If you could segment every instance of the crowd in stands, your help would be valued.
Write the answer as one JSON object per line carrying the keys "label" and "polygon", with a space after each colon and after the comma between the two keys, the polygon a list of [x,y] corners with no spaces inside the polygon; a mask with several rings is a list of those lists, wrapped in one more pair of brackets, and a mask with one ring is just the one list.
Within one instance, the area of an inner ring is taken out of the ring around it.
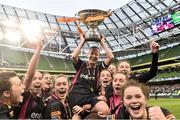
{"label": "crowd in stands", "polygon": [[151,85],[151,94],[154,95],[152,94],[166,95],[166,96],[171,94],[175,95],[179,95],[180,85],[180,84],[176,83],[178,84],[174,84],[170,85],[172,84],[160,85],[153,85],[155,86]]}
{"label": "crowd in stands", "polygon": [[131,75],[131,65],[126,61],[120,61],[117,66],[112,64],[114,56],[111,50],[105,45],[105,37],[101,35],[100,44],[106,55],[106,59],[98,65],[98,60],[100,56],[100,49],[96,46],[92,46],[89,50],[87,57],[88,61],[82,61],[79,57],[80,52],[85,42],[84,34],[77,23],[78,30],[80,34],[80,45],[75,49],[71,55],[73,64],[77,72],[70,85],[66,75],[60,74],[53,79],[49,73],[42,73],[36,70],[39,63],[40,55],[43,45],[43,36],[38,36],[38,40],[35,45],[36,49],[28,65],[27,71],[21,82],[21,80],[14,71],[0,71],[0,119],[70,119],[74,120],[83,119],[132,119],[140,119],[163,120],[169,119],[174,120],[175,116],[170,112],[164,108],[157,106],[148,107],[147,101],[149,96],[150,90],[145,84],[157,74],[158,53],[159,47],[158,43],[151,40],[150,47],[152,54],[152,63],[149,71],[142,74]]}

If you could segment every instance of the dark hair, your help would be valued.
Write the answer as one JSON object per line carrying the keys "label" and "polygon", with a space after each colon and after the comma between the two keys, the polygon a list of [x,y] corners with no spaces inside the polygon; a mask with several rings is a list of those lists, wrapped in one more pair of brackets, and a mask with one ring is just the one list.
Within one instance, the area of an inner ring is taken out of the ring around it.
{"label": "dark hair", "polygon": [[11,81],[10,83],[10,78],[17,76],[17,74],[13,71],[0,71],[0,95],[1,97],[4,91],[9,91],[11,89],[12,85]]}
{"label": "dark hair", "polygon": [[101,49],[97,46],[91,46],[90,49],[96,49],[100,50]]}
{"label": "dark hair", "polygon": [[150,87],[143,83],[141,83],[135,80],[129,80],[123,87],[122,92],[121,90],[122,94],[121,92],[122,98],[123,100],[124,96],[124,92],[126,88],[133,86],[137,87],[141,89],[146,99],[147,98],[148,99],[149,98],[150,88]]}
{"label": "dark hair", "polygon": [[91,46],[88,53],[88,55],[90,51],[93,50],[98,50],[98,54],[100,54],[100,48],[97,46]]}

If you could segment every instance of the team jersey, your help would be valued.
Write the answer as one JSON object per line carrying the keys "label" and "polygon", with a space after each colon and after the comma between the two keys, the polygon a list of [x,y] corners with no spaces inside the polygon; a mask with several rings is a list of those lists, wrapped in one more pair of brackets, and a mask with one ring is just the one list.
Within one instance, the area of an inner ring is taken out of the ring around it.
{"label": "team jersey", "polygon": [[98,85],[99,75],[101,70],[107,68],[108,66],[107,67],[103,61],[101,64],[95,66],[95,68],[88,68],[88,66],[86,62],[84,62],[80,59],[78,59],[78,63],[76,64],[74,64],[75,70],[76,68],[77,73],[73,81],[73,86],[71,90],[71,92],[82,94],[91,94],[93,92],[97,92],[98,94]]}
{"label": "team jersey", "polygon": [[62,103],[58,97],[54,94],[52,94],[51,98],[48,102],[44,115],[44,118],[47,119],[71,119],[72,115],[72,113],[69,106],[67,100],[65,104]]}
{"label": "team jersey", "polygon": [[122,107],[123,103],[120,96],[114,95],[113,94],[110,98],[110,102],[108,103],[111,105],[109,105],[111,113],[112,114],[113,114],[117,115],[120,110]]}
{"label": "team jersey", "polygon": [[10,119],[14,118],[14,111],[11,106],[8,105],[3,103],[3,102],[0,101],[0,119]]}
{"label": "team jersey", "polygon": [[17,108],[15,109],[17,109],[16,113],[17,111],[16,115],[17,115],[19,119],[43,119],[43,116],[45,108],[44,104],[41,98],[39,97],[35,97],[37,98],[32,97],[31,93],[29,91],[27,92],[22,96],[24,96],[22,104],[19,104],[21,105]]}
{"label": "team jersey", "polygon": [[49,96],[50,98],[52,91],[51,93],[51,89],[47,89],[49,90],[41,90],[41,95],[40,95],[43,101],[47,99]]}

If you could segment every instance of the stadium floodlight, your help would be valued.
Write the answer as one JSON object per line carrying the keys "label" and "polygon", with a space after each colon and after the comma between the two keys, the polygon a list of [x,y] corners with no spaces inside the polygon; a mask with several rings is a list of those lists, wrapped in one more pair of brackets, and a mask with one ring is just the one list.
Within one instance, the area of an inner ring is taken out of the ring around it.
{"label": "stadium floodlight", "polygon": [[27,39],[28,40],[32,41],[36,41],[37,40],[37,36],[40,34],[42,34],[42,29],[39,22],[40,21],[30,20],[28,21],[27,21],[21,25],[21,29],[23,33]]}
{"label": "stadium floodlight", "polygon": [[3,21],[0,23],[4,26],[8,28],[12,28],[10,29],[14,28],[14,29],[18,28],[18,26],[17,22],[16,22],[12,20],[7,20],[9,21]]}
{"label": "stadium floodlight", "polygon": [[9,41],[14,42],[12,43],[16,43],[20,41],[21,37],[21,36],[20,32],[16,31],[8,31],[5,35],[4,37]]}

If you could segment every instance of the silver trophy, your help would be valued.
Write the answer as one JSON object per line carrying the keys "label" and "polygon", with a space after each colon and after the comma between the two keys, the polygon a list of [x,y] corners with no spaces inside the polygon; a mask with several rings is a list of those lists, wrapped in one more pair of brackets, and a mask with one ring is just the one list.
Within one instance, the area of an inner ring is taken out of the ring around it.
{"label": "silver trophy", "polygon": [[89,27],[88,33],[87,31],[85,34],[85,40],[88,41],[97,41],[99,42],[101,38],[101,35],[97,32],[95,30],[99,24],[100,25],[103,22],[105,18],[111,15],[111,10],[107,11],[100,10],[96,9],[84,9],[86,10],[82,10],[78,12],[79,20],[79,21],[83,21],[81,22]]}
{"label": "silver trophy", "polygon": [[100,41],[101,37],[101,35],[97,32],[95,30],[99,24],[100,25],[103,22],[105,18],[110,16],[112,12],[111,10],[107,11],[100,10],[96,9],[87,9],[79,11],[77,15],[75,16],[77,17],[63,17],[56,19],[60,22],[75,22],[76,20],[80,21],[84,24],[88,26],[89,29],[88,32],[85,33],[85,40],[88,41]]}

